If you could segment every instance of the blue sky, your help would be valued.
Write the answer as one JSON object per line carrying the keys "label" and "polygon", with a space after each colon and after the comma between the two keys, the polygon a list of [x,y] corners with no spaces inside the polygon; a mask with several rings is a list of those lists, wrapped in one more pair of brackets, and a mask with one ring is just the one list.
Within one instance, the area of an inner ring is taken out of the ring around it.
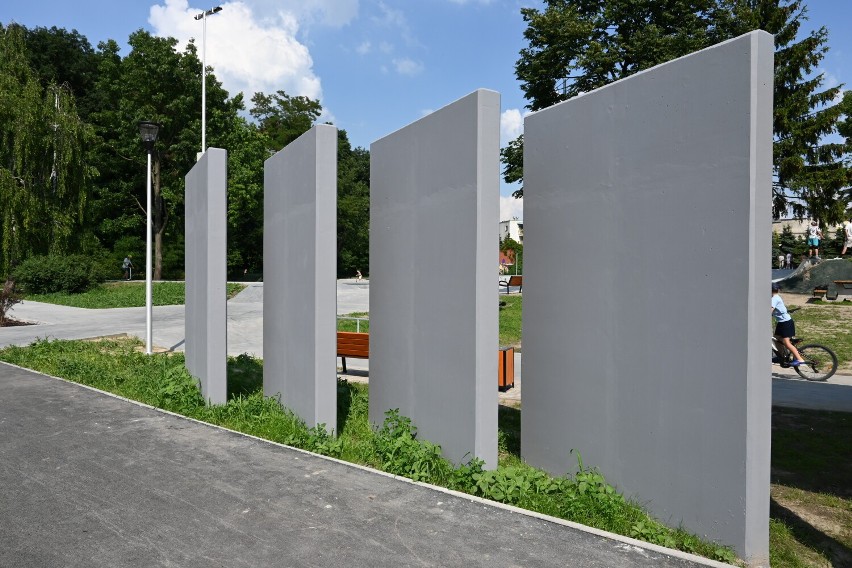
{"label": "blue sky", "polygon": [[[502,93],[501,145],[521,132],[525,102],[513,70],[520,49],[525,46],[520,7],[541,5],[535,0],[245,0],[222,2],[223,11],[207,20],[207,64],[211,65],[230,93],[262,91],[268,93],[279,89],[320,99],[328,115],[324,118],[347,130],[353,145],[369,148],[371,142],[481,87]],[[142,27],[156,34],[176,37],[183,43],[194,36],[200,45],[202,25],[191,16],[220,3],[214,0],[202,5],[195,0],[28,0],[8,0],[0,4],[0,23],[15,21],[29,27],[41,26],[77,29],[93,44],[112,38],[125,48],[129,33]],[[840,83],[852,84],[852,0],[805,0],[809,10],[809,27],[827,26],[830,49],[821,66],[828,87]],[[521,202],[510,197],[512,186],[502,186],[501,218],[522,217]]]}

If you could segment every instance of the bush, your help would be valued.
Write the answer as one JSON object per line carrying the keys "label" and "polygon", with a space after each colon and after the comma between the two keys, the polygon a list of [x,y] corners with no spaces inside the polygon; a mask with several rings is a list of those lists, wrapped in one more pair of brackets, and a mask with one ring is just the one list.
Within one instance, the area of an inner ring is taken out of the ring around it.
{"label": "bush", "polygon": [[80,255],[71,255],[65,256],[50,255],[31,257],[20,264],[14,272],[14,279],[26,293],[39,294],[60,292],[75,293],[84,292],[96,284],[105,281],[107,276],[103,263],[88,256]]}
{"label": "bush", "polygon": [[6,321],[6,315],[9,309],[21,301],[21,299],[16,289],[15,282],[8,278],[0,291],[0,326],[4,326]]}

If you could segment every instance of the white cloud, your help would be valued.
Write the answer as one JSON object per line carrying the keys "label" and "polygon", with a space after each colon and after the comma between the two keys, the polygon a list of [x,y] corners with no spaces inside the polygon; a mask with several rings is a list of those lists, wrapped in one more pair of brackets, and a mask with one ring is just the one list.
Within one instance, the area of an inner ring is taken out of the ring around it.
{"label": "white cloud", "polygon": [[381,26],[385,27],[403,29],[408,30],[408,24],[404,14],[401,10],[393,9],[383,2],[378,2],[378,8],[381,14],[380,16],[373,16],[373,21]]}
{"label": "white cloud", "polygon": [[356,52],[361,55],[366,55],[372,50],[372,46],[370,41],[364,41],[356,48]]}
{"label": "white cloud", "polygon": [[243,0],[248,4],[259,14],[274,14],[281,10],[294,15],[304,26],[319,24],[337,28],[345,26],[357,17],[359,9],[359,0]]}
{"label": "white cloud", "polygon": [[501,113],[500,122],[500,143],[501,147],[507,146],[508,142],[518,137],[523,131],[523,117],[519,109],[507,109]]}
{"label": "white cloud", "polygon": [[523,198],[518,199],[511,196],[500,196],[500,220],[509,220],[514,218],[523,219]]}
{"label": "white cloud", "polygon": [[[231,96],[243,91],[247,102],[256,91],[270,93],[281,89],[294,96],[301,95],[316,99],[322,99],[321,81],[312,70],[313,63],[308,48],[296,39],[300,24],[295,14],[284,10],[258,16],[246,2],[236,1],[223,4],[223,12],[207,18],[207,35],[206,60]],[[201,57],[202,23],[193,18],[201,11],[188,6],[188,0],[165,0],[164,5],[158,4],[151,7],[149,20],[155,35],[175,37],[179,42],[179,48],[183,49],[191,38],[195,38]]]}
{"label": "white cloud", "polygon": [[392,62],[397,73],[411,76],[419,74],[423,69],[423,65],[408,58],[394,58]]}

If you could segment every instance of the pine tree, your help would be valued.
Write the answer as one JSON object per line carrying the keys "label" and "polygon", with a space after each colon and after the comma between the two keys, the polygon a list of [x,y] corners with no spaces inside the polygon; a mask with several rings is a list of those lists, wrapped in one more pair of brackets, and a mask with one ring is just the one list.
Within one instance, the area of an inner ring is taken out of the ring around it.
{"label": "pine tree", "polygon": [[728,33],[732,37],[758,28],[775,35],[774,144],[773,216],[777,218],[786,216],[790,212],[798,219],[808,215],[826,225],[839,223],[844,215],[849,200],[844,190],[852,183],[852,171],[843,164],[850,151],[849,145],[842,143],[825,143],[823,138],[836,133],[844,108],[834,102],[842,91],[842,85],[824,89],[824,73],[814,74],[828,50],[828,32],[824,26],[797,40],[803,21],[807,19],[807,9],[802,0],[732,0],[728,6],[734,19]]}

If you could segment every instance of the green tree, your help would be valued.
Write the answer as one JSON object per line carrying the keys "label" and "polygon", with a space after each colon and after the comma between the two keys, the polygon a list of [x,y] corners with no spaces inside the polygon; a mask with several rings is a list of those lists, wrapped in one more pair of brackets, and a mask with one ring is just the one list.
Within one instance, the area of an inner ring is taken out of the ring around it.
{"label": "green tree", "polygon": [[272,151],[278,151],[309,130],[323,111],[319,101],[303,96],[291,96],[280,90],[272,95],[268,95],[258,92],[251,99],[253,106],[249,113],[258,121],[260,131],[269,139]]}
{"label": "green tree", "polygon": [[84,150],[92,140],[92,130],[78,117],[73,97],[67,88],[50,81],[43,89],[26,56],[24,27],[13,25],[6,28],[0,27],[0,197],[2,221],[0,225],[0,272],[8,273],[10,266],[34,254],[66,254],[78,247],[86,198],[86,188],[92,172],[86,163]]}
{"label": "green tree", "polygon": [[67,87],[74,96],[79,115],[84,120],[88,121],[90,113],[96,108],[92,97],[98,69],[98,56],[86,37],[82,35],[76,30],[69,31],[55,27],[48,28],[39,27],[25,31],[25,42],[30,66],[39,78],[43,86],[47,87],[51,82]]}
{"label": "green tree", "polygon": [[[790,207],[798,217],[808,213],[826,223],[836,222],[847,204],[843,190],[852,180],[843,162],[849,151],[848,144],[820,142],[836,130],[844,111],[842,105],[831,105],[840,87],[821,90],[823,76],[814,72],[827,50],[827,31],[823,27],[796,42],[806,11],[802,0],[545,0],[546,9],[523,8],[522,14],[528,26],[524,36],[529,41],[515,67],[531,110],[538,110],[677,57],[758,28],[776,34],[773,213],[779,217]],[[501,151],[506,182],[523,180],[522,142],[520,138]],[[514,195],[523,196],[523,188]]]}
{"label": "green tree", "polygon": [[233,116],[224,145],[228,150],[228,269],[230,274],[241,274],[245,270],[252,272],[262,272],[263,260],[263,189],[264,161],[270,156],[268,139],[255,125],[238,116]]}
{"label": "green tree", "polygon": [[754,29],[761,29],[775,35],[774,133],[773,158],[774,171],[773,190],[773,213],[776,218],[785,216],[789,208],[796,217],[812,216],[826,225],[835,224],[843,218],[848,203],[844,191],[852,182],[852,172],[844,163],[851,148],[842,142],[824,142],[825,138],[836,133],[844,112],[844,105],[832,103],[842,90],[842,85],[824,89],[824,73],[815,73],[828,50],[828,30],[823,26],[800,38],[801,25],[807,18],[807,8],[802,0],[725,0],[724,4],[731,16],[725,27],[728,36],[733,37]]}
{"label": "green tree", "polygon": [[[100,44],[101,56],[97,88],[101,106],[92,116],[101,142],[97,149],[99,162],[103,167],[93,215],[105,221],[99,226],[101,236],[108,242],[114,242],[121,236],[138,231],[144,234],[146,181],[146,156],[141,146],[137,125],[140,120],[151,120],[162,124],[153,156],[152,194],[153,200],[152,212],[154,236],[154,279],[162,278],[165,258],[170,261],[168,268],[176,272],[182,268],[184,219],[183,209],[184,177],[195,163],[200,141],[201,67],[194,44],[190,43],[183,52],[176,51],[177,39],[153,37],[140,29],[129,36],[130,52],[123,60],[114,41]],[[221,145],[227,140],[227,128],[242,105],[241,97],[229,100],[220,82],[208,73],[207,89],[208,137],[211,146]],[[170,254],[163,254],[167,241],[172,243]]]}
{"label": "green tree", "polygon": [[369,269],[370,185],[370,158],[369,151],[360,147],[352,148],[345,130],[338,130],[338,216],[337,220],[338,244],[337,270],[340,277],[354,275],[357,269],[366,275]]}
{"label": "green tree", "polygon": [[523,274],[523,245],[506,235],[506,238],[501,240],[500,243],[499,250],[504,253],[513,260],[514,266],[513,272],[516,274]]}

